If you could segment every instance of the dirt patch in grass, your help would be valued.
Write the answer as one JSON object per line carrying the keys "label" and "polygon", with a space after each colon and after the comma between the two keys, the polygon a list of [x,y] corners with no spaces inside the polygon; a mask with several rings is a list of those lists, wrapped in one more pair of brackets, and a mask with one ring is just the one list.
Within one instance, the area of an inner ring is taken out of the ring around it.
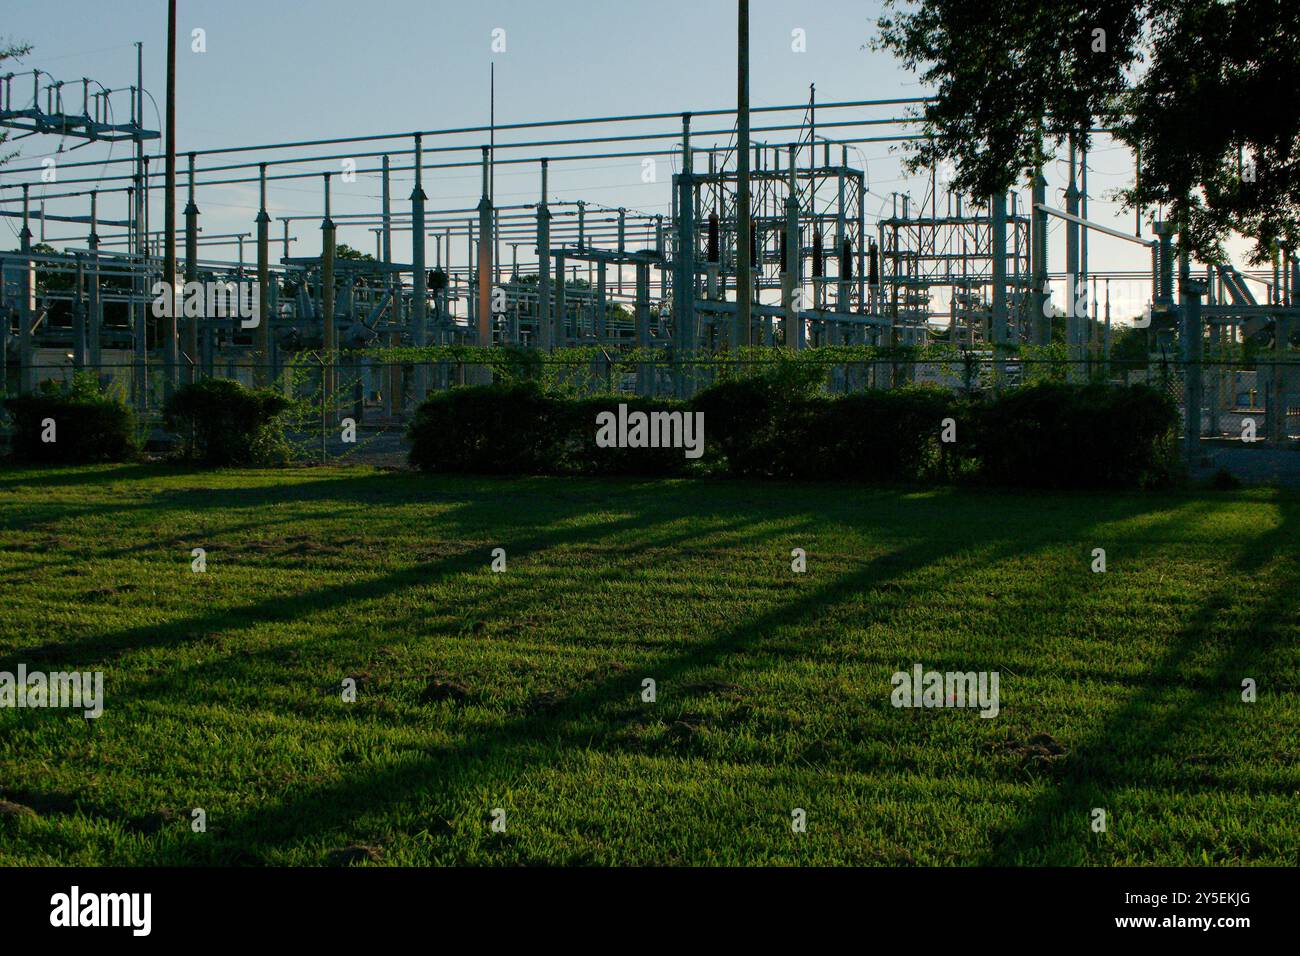
{"label": "dirt patch in grass", "polygon": [[448,678],[444,675],[435,674],[430,676],[426,685],[419,697],[421,703],[426,704],[446,701],[463,702],[471,698],[471,692],[466,686]]}
{"label": "dirt patch in grass", "polygon": [[378,846],[355,844],[343,848],[330,851],[326,858],[327,864],[333,866],[349,866],[361,863],[377,863],[382,861],[384,851]]}
{"label": "dirt patch in grass", "polygon": [[529,715],[540,716],[547,716],[555,714],[563,707],[565,700],[563,696],[557,692],[548,690],[538,692],[530,696],[524,706],[524,712]]}
{"label": "dirt patch in grass", "polygon": [[1067,755],[1069,751],[1049,734],[1041,733],[1022,741],[1011,737],[1003,741],[989,742],[982,747],[986,752],[1016,756],[1029,761],[1042,760],[1053,760]]}
{"label": "dirt patch in grass", "polygon": [[740,690],[738,685],[717,679],[711,679],[692,683],[684,685],[683,689],[692,694],[703,694],[707,695],[732,693]]}
{"label": "dirt patch in grass", "polygon": [[125,583],[120,585],[110,586],[106,586],[94,589],[84,594],[83,599],[91,601],[103,600],[121,594],[126,594],[138,590],[138,586],[130,583]]}
{"label": "dirt patch in grass", "polygon": [[35,810],[25,805],[7,800],[0,799],[0,818],[12,818],[25,817],[34,818],[38,815]]}
{"label": "dirt patch in grass", "polygon": [[154,835],[170,825],[187,818],[189,814],[185,811],[172,808],[164,808],[156,812],[131,819],[126,823],[132,831],[145,835]]}

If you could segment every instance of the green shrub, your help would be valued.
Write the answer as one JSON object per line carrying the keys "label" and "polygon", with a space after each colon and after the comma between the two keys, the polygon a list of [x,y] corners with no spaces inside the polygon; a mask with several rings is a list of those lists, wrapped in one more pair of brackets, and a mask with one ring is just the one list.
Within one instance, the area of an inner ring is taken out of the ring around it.
{"label": "green shrub", "polygon": [[996,485],[1049,488],[1093,488],[1156,487],[1172,483],[1178,475],[1176,429],[1179,421],[1177,408],[1168,396],[1145,385],[1121,387],[1100,384],[1080,385],[1046,382],[1008,392],[975,408],[971,453],[977,462],[980,480]]}
{"label": "green shrub", "polygon": [[265,389],[250,389],[233,380],[221,379],[206,379],[177,389],[165,404],[163,414],[164,427],[179,436],[183,444],[182,456],[185,460],[211,466],[220,466],[281,463],[288,457],[281,417],[294,404],[279,393]]}
{"label": "green shrub", "polygon": [[[667,476],[681,473],[690,462],[682,447],[657,448],[645,447],[598,447],[597,442],[597,417],[601,412],[619,413],[619,405],[626,405],[628,414],[639,411],[648,415],[657,412],[676,412],[689,415],[692,411],[685,403],[626,396],[605,397],[557,403],[563,407],[556,419],[562,423],[563,459],[560,466],[561,472],[588,475],[624,475]],[[709,439],[706,418],[705,448]]]}
{"label": "green shrub", "polygon": [[728,472],[735,476],[795,478],[817,480],[916,481],[942,472],[939,438],[942,419],[956,407],[956,400],[938,388],[911,387],[894,391],[872,391],[831,398],[809,394],[806,379],[790,384],[779,379],[757,377],[720,384],[697,395],[692,407],[704,412],[707,438],[720,452]]}
{"label": "green shrub", "polygon": [[833,399],[818,400],[825,406],[818,411],[815,443],[809,448],[794,431],[788,436],[796,464],[801,462],[803,470],[794,472],[794,477],[844,479],[873,482],[917,482],[943,475],[941,434],[943,418],[956,416],[956,401],[946,391],[933,387],[911,386],[899,390],[856,393]]}
{"label": "green shrub", "polygon": [[699,393],[691,402],[691,409],[704,413],[706,445],[719,453],[730,473],[736,476],[769,477],[780,472],[780,463],[774,460],[778,422],[786,413],[785,407],[791,400],[771,378],[749,377],[713,386]]}
{"label": "green shrub", "polygon": [[432,396],[418,409],[407,436],[411,444],[410,464],[426,472],[464,472],[482,474],[556,474],[664,476],[679,473],[689,461],[681,448],[635,448],[599,447],[596,442],[598,414],[608,411],[617,415],[619,404],[628,405],[628,412],[689,411],[683,404],[630,397],[607,397],[573,400],[545,393],[534,382],[458,388]]}
{"label": "green shrub", "polygon": [[[127,461],[138,453],[134,419],[131,409],[119,399],[103,393],[92,375],[78,372],[69,382],[44,381],[35,393],[6,399],[4,404],[13,422],[12,452],[15,459],[23,461],[66,464]],[[44,441],[48,423],[52,423],[54,441]]]}
{"label": "green shrub", "polygon": [[463,472],[481,474],[543,474],[557,470],[563,448],[560,405],[532,383],[455,388],[429,397],[418,409],[406,435],[412,447],[408,458],[413,466],[425,472]]}

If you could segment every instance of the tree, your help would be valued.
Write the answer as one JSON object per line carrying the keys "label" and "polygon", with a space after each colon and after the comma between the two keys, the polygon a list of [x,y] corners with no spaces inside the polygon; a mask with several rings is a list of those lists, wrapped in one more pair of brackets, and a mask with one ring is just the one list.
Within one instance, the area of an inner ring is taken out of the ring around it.
{"label": "tree", "polygon": [[1118,367],[1146,367],[1150,348],[1150,338],[1149,329],[1144,327],[1139,328],[1135,325],[1125,326],[1115,326],[1112,333],[1111,362]]}
{"label": "tree", "polygon": [[1292,0],[1002,0],[988,4],[957,0],[887,0],[874,47],[891,51],[937,91],[922,113],[927,138],[911,149],[908,164],[913,171],[946,161],[954,166],[954,186],[979,197],[1003,191],[1041,160],[1045,143],[1058,146],[1069,136],[1086,145],[1089,131],[1100,126],[1134,149],[1140,158],[1137,184],[1120,194],[1129,209],[1164,204],[1179,227],[1188,250],[1211,262],[1222,260],[1221,240],[1232,230],[1255,240],[1254,261],[1269,257],[1275,244],[1300,246],[1300,101],[1290,93],[1300,85],[1300,4]]}
{"label": "tree", "polygon": [[[12,59],[20,59],[31,52],[32,47],[28,44],[20,44],[7,39],[0,41],[0,69],[2,69],[5,61]],[[2,166],[17,155],[17,153],[5,153],[0,150],[0,166]],[[8,131],[0,130],[0,147],[10,138]]]}
{"label": "tree", "polygon": [[[379,262],[372,254],[364,253],[344,243],[337,243],[335,250],[335,260],[344,260],[375,264]],[[367,284],[367,276],[372,278],[380,274],[376,272],[363,271],[358,273],[359,277],[358,281],[363,286]]]}
{"label": "tree", "polygon": [[377,262],[374,256],[368,253],[364,253],[344,243],[337,243],[335,251],[335,255],[337,259],[370,262]]}

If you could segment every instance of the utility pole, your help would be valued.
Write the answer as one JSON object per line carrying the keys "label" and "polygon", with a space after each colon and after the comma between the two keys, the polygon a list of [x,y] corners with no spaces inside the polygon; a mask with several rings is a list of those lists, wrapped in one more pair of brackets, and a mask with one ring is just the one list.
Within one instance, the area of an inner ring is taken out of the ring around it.
{"label": "utility pole", "polygon": [[[188,201],[185,210],[185,252],[186,256],[185,277],[186,283],[197,281],[198,239],[198,220],[199,212],[195,199],[195,155],[192,151],[188,156]],[[182,378],[186,384],[196,381],[196,363],[200,359],[198,317],[188,316],[183,323],[185,335],[185,351],[190,361]],[[203,348],[204,370],[208,367],[207,361],[209,349]],[[206,329],[203,343],[209,343]]]}
{"label": "utility pole", "polygon": [[258,316],[259,322],[254,338],[258,364],[255,370],[255,380],[259,386],[264,387],[270,383],[274,370],[272,366],[270,325],[272,313],[270,305],[269,242],[270,217],[267,208],[266,163],[259,166],[259,212],[256,218],[257,230],[257,270]]}
{"label": "utility pole", "polygon": [[485,146],[482,150],[482,196],[478,207],[479,219],[479,238],[477,262],[478,274],[477,307],[478,344],[484,348],[492,346],[492,328],[493,322],[492,307],[493,237],[492,203],[490,197],[490,148]]}
{"label": "utility pole", "polygon": [[143,125],[143,64],[142,41],[135,43],[137,58],[137,83],[132,92],[133,136],[135,143],[135,175],[133,187],[128,189],[128,206],[133,249],[140,265],[137,272],[132,278],[132,297],[129,310],[129,319],[134,339],[133,390],[137,411],[144,412],[147,408],[148,318],[149,310],[145,303],[148,290],[145,283],[147,243],[145,224],[146,191],[145,186],[145,157],[142,133]]}
{"label": "utility pole", "polygon": [[[427,319],[426,229],[425,204],[427,197],[422,188],[422,169],[423,161],[422,138],[418,133],[414,139],[415,158],[414,185],[410,196],[411,208],[413,286],[410,318],[412,343],[418,350],[426,346]],[[417,405],[424,401],[427,385],[426,358],[421,354],[414,369],[414,400]]]}
{"label": "utility pole", "polygon": [[[178,353],[175,283],[176,277],[176,213],[175,209],[176,173],[175,88],[176,78],[176,0],[168,0],[166,101],[165,184],[164,237],[164,273],[163,280],[172,299],[172,306],[165,321],[164,329],[167,370],[166,387],[169,392],[176,385]],[[194,362],[195,356],[191,355],[189,360]],[[143,124],[142,111],[140,119]]]}
{"label": "utility pole", "polygon": [[752,228],[750,217],[750,115],[749,90],[749,0],[738,0],[737,122],[738,126],[737,151],[737,238],[736,252],[737,262],[736,284],[737,316],[732,349],[750,345],[752,308],[751,234]]}

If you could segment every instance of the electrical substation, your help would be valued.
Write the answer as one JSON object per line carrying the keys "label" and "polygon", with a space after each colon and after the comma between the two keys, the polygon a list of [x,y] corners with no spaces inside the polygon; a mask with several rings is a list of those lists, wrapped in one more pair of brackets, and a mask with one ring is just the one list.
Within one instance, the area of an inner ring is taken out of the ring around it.
{"label": "electrical substation", "polygon": [[[550,356],[581,346],[609,360],[635,353],[645,364],[624,384],[640,394],[687,397],[701,380],[697,368],[771,348],[874,347],[880,356],[941,346],[1013,381],[1063,323],[1066,373],[1076,380],[1130,375],[1112,364],[1111,343],[1122,324],[1150,325],[1148,354],[1174,368],[1188,436],[1232,435],[1248,417],[1273,441],[1297,434],[1300,378],[1287,364],[1300,272],[1295,250],[1278,250],[1269,269],[1238,269],[1228,262],[1197,264],[1177,256],[1174,231],[1151,209],[1130,234],[1088,219],[1087,150],[1067,144],[1063,209],[1051,204],[1042,168],[1024,172],[1015,191],[993,198],[956,195],[932,169],[923,195],[874,192],[863,148],[888,149],[918,137],[917,98],[816,103],[815,89],[790,104],[723,109],[547,120],[176,151],[170,193],[157,130],[148,127],[138,45],[136,83],[112,90],[88,78],[66,82],[39,69],[0,77],[0,124],[14,136],[111,151],[91,160],[62,151],[56,166],[15,160],[0,175],[0,214],[18,227],[18,244],[0,252],[6,394],[30,392],[42,381],[87,369],[124,390],[141,413],[156,409],[174,385],[209,375],[292,388],[286,371],[308,360],[319,365],[321,391],[364,421],[401,421],[432,390],[483,378],[471,361],[447,362],[446,346],[532,349]],[[551,174],[613,161],[663,186],[666,211],[644,211],[551,192]],[[835,388],[887,388],[932,374],[924,364],[893,361],[863,361],[834,373]],[[204,231],[205,200],[235,185],[255,190],[260,207],[243,232]],[[436,208],[426,199],[426,183],[477,172],[481,197],[475,207]],[[330,192],[359,176],[377,183],[379,198],[368,212],[338,212]],[[1132,250],[1125,270],[1089,270],[1089,239],[1102,235]],[[315,190],[318,213],[273,216],[268,205],[278,189]],[[495,202],[497,171],[535,176],[532,201]],[[158,287],[173,269],[176,288],[227,291],[160,312]],[[1110,282],[1141,283],[1150,293],[1140,309],[1111,316]],[[251,321],[231,304],[253,282],[257,291]],[[1250,366],[1236,360],[1245,341],[1260,345]],[[408,262],[394,257],[399,235],[410,248]],[[368,255],[340,257],[341,243]]]}

